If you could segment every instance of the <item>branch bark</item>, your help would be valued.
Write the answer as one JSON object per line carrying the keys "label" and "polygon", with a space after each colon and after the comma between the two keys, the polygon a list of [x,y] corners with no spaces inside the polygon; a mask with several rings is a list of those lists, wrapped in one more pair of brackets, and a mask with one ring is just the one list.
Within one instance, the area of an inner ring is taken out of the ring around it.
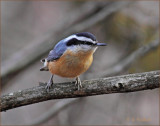
{"label": "branch bark", "polygon": [[138,91],[151,89],[158,88],[160,87],[160,71],[150,71],[152,72],[141,73],[131,74],[127,75],[103,78],[87,81],[83,81],[82,84],[83,87],[81,91],[77,91],[77,87],[75,86],[75,82],[70,82],[54,84],[54,86],[50,91],[49,93],[46,91],[44,83],[43,85],[27,89],[18,91],[13,93],[10,93],[1,97],[1,111],[4,111],[18,107],[36,103],[49,100],[55,99],[72,98],[88,96],[115,93],[120,93],[133,92]]}

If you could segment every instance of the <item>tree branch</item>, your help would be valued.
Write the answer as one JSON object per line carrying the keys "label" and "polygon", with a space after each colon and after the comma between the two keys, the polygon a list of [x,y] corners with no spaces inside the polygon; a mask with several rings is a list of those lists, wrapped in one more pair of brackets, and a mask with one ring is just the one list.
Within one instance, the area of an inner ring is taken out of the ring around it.
{"label": "tree branch", "polygon": [[47,92],[44,85],[39,86],[28,89],[22,90],[12,93],[10,93],[1,97],[1,111],[4,111],[18,107],[36,103],[49,100],[56,99],[71,98],[87,96],[98,95],[114,93],[121,93],[138,91],[151,89],[158,88],[160,87],[160,71],[150,71],[152,72],[141,73],[131,74],[127,75],[104,78],[87,81],[83,81],[82,84],[83,87],[81,91],[77,91],[77,87],[75,86],[75,82],[70,82],[54,84],[54,86],[50,91],[48,94]]}

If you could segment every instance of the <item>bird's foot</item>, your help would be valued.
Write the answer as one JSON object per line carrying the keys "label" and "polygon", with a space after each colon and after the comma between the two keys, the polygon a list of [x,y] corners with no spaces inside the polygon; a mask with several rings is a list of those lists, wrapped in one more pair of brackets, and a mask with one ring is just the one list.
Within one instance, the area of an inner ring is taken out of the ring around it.
{"label": "bird's foot", "polygon": [[45,88],[47,91],[48,93],[51,88],[53,84],[53,81],[49,81],[46,86]]}
{"label": "bird's foot", "polygon": [[81,81],[79,77],[76,77],[76,80],[75,85],[78,86],[78,90],[80,90],[82,87]]}

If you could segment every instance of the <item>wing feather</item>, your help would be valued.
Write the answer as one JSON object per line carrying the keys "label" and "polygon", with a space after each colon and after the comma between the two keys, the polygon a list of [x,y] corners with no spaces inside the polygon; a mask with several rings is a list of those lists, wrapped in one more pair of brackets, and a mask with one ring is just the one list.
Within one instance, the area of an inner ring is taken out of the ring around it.
{"label": "wing feather", "polygon": [[47,59],[48,62],[59,59],[63,54],[65,52],[66,48],[66,44],[62,41],[61,41],[58,43],[57,44],[54,48],[54,49],[50,51],[48,56]]}

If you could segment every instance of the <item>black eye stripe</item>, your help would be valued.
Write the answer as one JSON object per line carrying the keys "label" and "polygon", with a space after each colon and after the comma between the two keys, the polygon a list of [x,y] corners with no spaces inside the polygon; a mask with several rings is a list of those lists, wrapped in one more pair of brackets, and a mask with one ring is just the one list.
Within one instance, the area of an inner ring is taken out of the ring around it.
{"label": "black eye stripe", "polygon": [[82,45],[80,44],[85,45],[94,45],[96,44],[86,41],[82,41],[78,40],[75,38],[72,39],[67,42],[67,46],[78,45]]}

